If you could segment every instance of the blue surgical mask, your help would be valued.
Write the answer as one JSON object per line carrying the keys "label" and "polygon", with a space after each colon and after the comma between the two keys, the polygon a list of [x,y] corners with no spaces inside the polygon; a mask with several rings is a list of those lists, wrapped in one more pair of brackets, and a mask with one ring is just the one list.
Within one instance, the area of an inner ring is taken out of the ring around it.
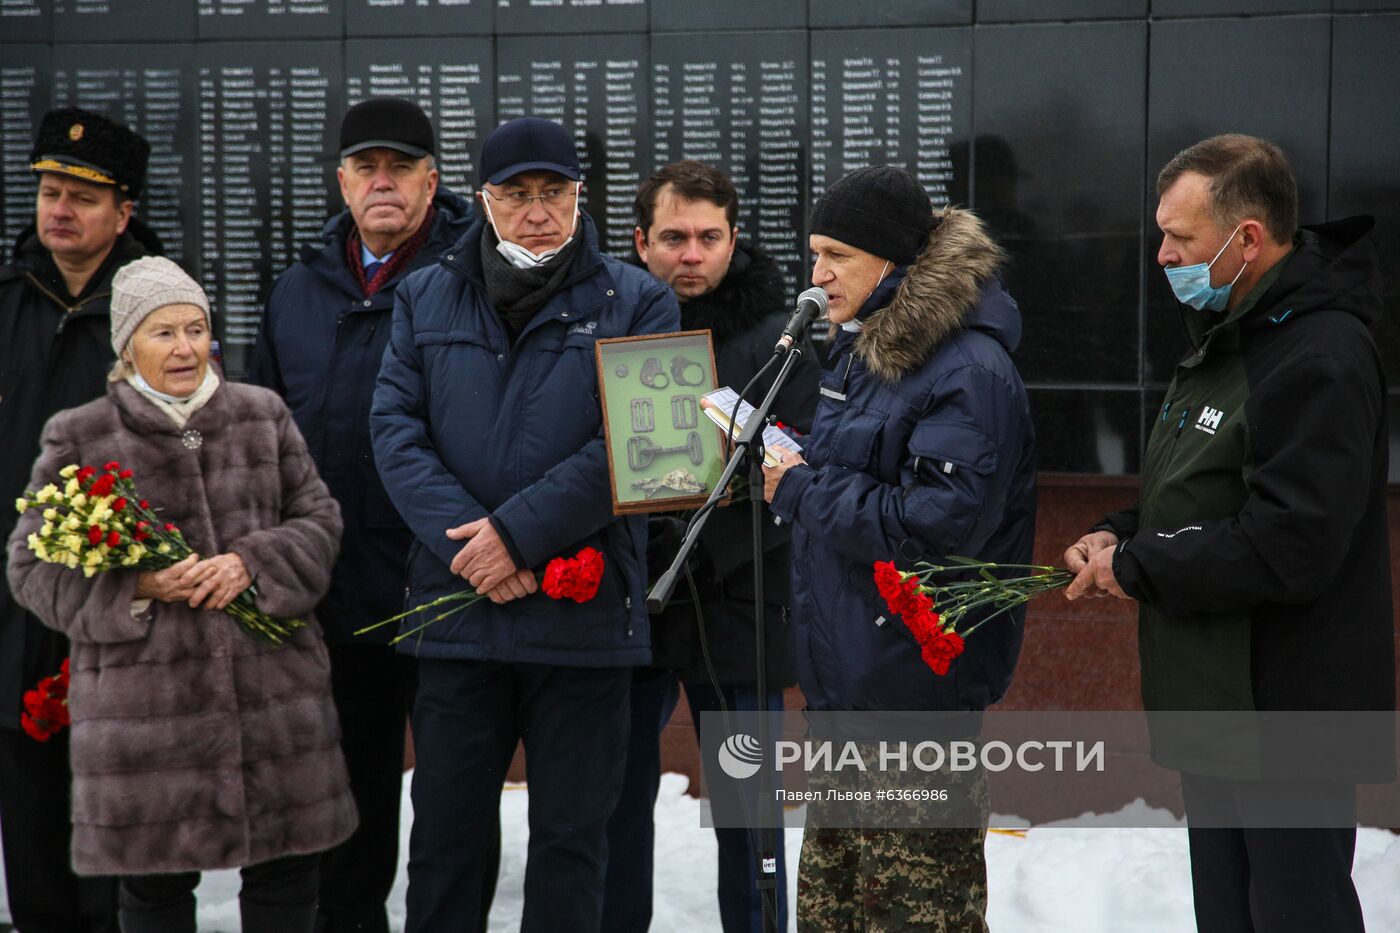
{"label": "blue surgical mask", "polygon": [[1232,281],[1219,287],[1211,287],[1210,282],[1210,269],[1233,239],[1242,225],[1236,227],[1225,243],[1210,262],[1164,269],[1165,274],[1177,300],[1197,310],[1219,311],[1225,309],[1232,288],[1247,266],[1247,261]]}

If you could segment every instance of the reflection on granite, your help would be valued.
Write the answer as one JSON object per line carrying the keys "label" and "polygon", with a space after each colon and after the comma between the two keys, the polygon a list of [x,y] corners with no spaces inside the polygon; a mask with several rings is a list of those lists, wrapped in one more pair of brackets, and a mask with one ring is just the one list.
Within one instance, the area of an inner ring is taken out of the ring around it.
{"label": "reflection on granite", "polygon": [[1060,389],[1036,386],[1029,390],[1032,414],[1036,432],[1039,469],[1043,472],[1066,472],[1117,475],[1136,473],[1139,469],[1142,440],[1141,392],[1137,389]]}
{"label": "reflection on granite", "polygon": [[[1139,269],[1142,199],[1146,26],[1142,23],[1061,23],[1045,25],[976,28],[975,137],[973,152],[976,171],[973,205],[1011,256],[1004,278],[1022,310],[1025,331],[1017,362],[1029,383],[1135,383],[1138,377]],[[1023,80],[1026,73],[1036,74],[1034,83]]]}
{"label": "reflection on granite", "polygon": [[[1377,108],[1371,99],[1378,89],[1400,87],[1400,29],[1400,14],[1338,18],[1334,24],[1331,111],[1332,146],[1329,167],[1329,217],[1334,219],[1356,214],[1372,214],[1377,222],[1372,234],[1381,259],[1384,312],[1375,329],[1389,386],[1400,389],[1400,185],[1395,154],[1400,151],[1400,106]],[[1400,464],[1391,456],[1391,479],[1400,478]]]}
{"label": "reflection on granite", "polygon": [[1228,16],[1252,14],[1289,14],[1315,12],[1329,12],[1333,0],[1152,0],[1152,13],[1154,17],[1199,16]]}
{"label": "reflection on granite", "polygon": [[[1176,152],[1208,136],[1231,131],[1258,135],[1278,143],[1288,155],[1298,179],[1301,223],[1315,222],[1326,216],[1328,148],[1328,90],[1331,67],[1331,18],[1303,17],[1172,21],[1153,23],[1148,84],[1148,127],[1146,189],[1147,224],[1144,325],[1147,379],[1167,381],[1187,346],[1177,318],[1176,305],[1155,257],[1162,240],[1153,220],[1156,206],[1155,177]],[[1161,0],[1156,0],[1153,16],[1160,15]],[[1263,73],[1270,76],[1266,83],[1255,78]],[[1187,7],[1186,0],[1173,0],[1176,6]],[[1220,67],[1205,67],[1201,63],[1220,63]]]}
{"label": "reflection on granite", "polygon": [[1141,17],[1148,13],[1148,0],[1039,0],[1031,4],[1024,0],[978,0],[976,13],[978,22],[1016,22],[1101,19]]}
{"label": "reflection on granite", "polygon": [[973,17],[973,0],[884,0],[878,3],[853,3],[848,0],[810,0],[809,25],[814,28],[847,27],[876,27],[969,24]]}

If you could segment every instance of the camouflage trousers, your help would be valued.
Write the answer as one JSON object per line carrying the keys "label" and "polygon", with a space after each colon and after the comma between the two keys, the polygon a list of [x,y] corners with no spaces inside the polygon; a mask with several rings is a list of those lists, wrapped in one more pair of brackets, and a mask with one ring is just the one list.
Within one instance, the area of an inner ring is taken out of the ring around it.
{"label": "camouflage trousers", "polygon": [[[860,804],[859,827],[850,828],[852,804],[809,804],[800,858],[797,898],[798,933],[901,933],[905,931],[936,931],[940,933],[986,933],[987,879],[984,851],[986,824],[969,828],[891,828],[907,822],[908,813],[894,813],[890,804]],[[986,813],[986,780],[981,773],[940,774],[940,784],[966,805]],[[832,780],[813,773],[808,787],[814,790],[840,786],[851,789],[851,779]],[[855,779],[863,789],[881,785],[880,776],[871,773]],[[836,806],[846,807],[834,820]]]}

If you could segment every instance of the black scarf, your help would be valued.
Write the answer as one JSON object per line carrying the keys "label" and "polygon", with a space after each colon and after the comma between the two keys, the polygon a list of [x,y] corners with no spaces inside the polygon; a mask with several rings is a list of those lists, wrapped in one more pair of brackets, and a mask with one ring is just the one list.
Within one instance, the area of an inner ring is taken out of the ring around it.
{"label": "black scarf", "polygon": [[488,225],[481,238],[481,259],[488,300],[500,315],[513,344],[534,316],[564,284],[582,241],[578,235],[550,260],[530,269],[518,269],[497,251],[498,238]]}

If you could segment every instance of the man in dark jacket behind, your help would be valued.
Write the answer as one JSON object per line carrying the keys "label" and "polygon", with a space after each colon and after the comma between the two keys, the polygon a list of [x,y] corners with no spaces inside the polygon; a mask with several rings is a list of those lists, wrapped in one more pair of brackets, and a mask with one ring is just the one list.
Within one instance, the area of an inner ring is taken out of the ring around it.
{"label": "man in dark jacket behind", "polygon": [[[972,213],[950,208],[936,214],[919,183],[903,169],[879,165],[847,174],[819,199],[809,221],[814,281],[828,293],[835,366],[823,375],[819,405],[805,456],[786,454],[778,467],[766,468],[765,492],[775,513],[793,525],[792,604],[798,677],[810,709],[817,711],[981,711],[1005,694],[1019,652],[1024,608],[979,630],[945,676],[930,671],[909,628],[889,620],[871,575],[874,561],[932,561],[954,554],[1001,563],[1027,563],[1034,533],[1035,447],[1027,394],[1010,355],[1020,341],[1020,312],[997,278],[1003,254]],[[810,818],[803,844],[798,911],[802,930],[875,931],[910,929],[986,930],[985,829],[838,829],[812,825]]]}
{"label": "man in dark jacket behind", "polygon": [[[603,928],[618,933],[645,933],[651,920],[653,871],[653,809],[660,781],[660,733],[675,707],[682,682],[698,737],[701,712],[720,710],[720,696],[729,710],[757,710],[757,690],[750,509],[737,497],[733,506],[713,512],[692,561],[704,627],[704,645],[695,607],[684,585],[661,617],[653,620],[653,666],[636,671],[631,691],[632,725],[622,797],[609,825],[610,857]],[[673,288],[681,305],[682,330],[711,329],[719,383],[740,390],[770,358],[787,318],[782,271],[760,246],[737,238],[738,196],[731,181],[721,170],[687,159],[664,167],[642,183],[637,194],[635,243],[638,256],[652,274]],[[765,650],[769,709],[782,709],[782,689],[793,684],[791,636],[786,615],[789,531],[764,522]],[[757,928],[763,913],[756,886],[755,856],[747,829],[715,828],[719,851],[718,890],[722,927],[729,933]],[[808,432],[816,402],[819,367],[804,337],[803,354],[773,406],[778,419],[800,432]],[[649,556],[653,580],[670,564],[684,535],[685,519],[663,514],[650,519]],[[772,386],[771,374],[758,382],[746,397],[757,405]],[[777,890],[779,928],[787,929],[785,887]],[[784,877],[781,832],[776,838],[777,877]]]}
{"label": "man in dark jacket behind", "polygon": [[341,122],[339,181],[347,209],[325,224],[321,242],[304,245],[301,260],[280,275],[269,297],[253,359],[250,380],[274,389],[286,399],[323,478],[340,505],[346,526],[329,593],[316,610],[330,650],[333,694],[341,722],[342,745],[361,822],[352,838],[327,852],[322,861],[318,931],[388,931],[385,903],[396,876],[406,717],[413,693],[413,661],[387,646],[394,630],[385,627],[356,637],[354,632],[401,611],[410,533],[388,497],[374,465],[368,418],[378,368],[388,341],[395,291],[408,274],[436,263],[472,222],[470,203],[438,186],[433,125],[416,103],[392,98],[373,98],[351,107]]}
{"label": "man in dark jacket behind", "polygon": [[[530,789],[530,835],[521,930],[584,933],[600,930],[607,821],[617,801],[625,760],[631,668],[652,660],[644,601],[646,533],[642,517],[614,518],[595,359],[597,339],[676,331],[680,314],[673,293],[642,270],[601,255],[594,222],[577,208],[582,178],[573,138],[559,124],[528,116],[498,126],[482,145],[479,218],[435,266],[414,274],[401,286],[370,416],[375,455],[386,489],[414,535],[408,558],[410,608],[471,587],[491,598],[424,629],[401,645],[420,659],[412,723],[416,755],[406,928],[413,933],[467,928],[478,916],[503,781],[518,740],[524,740]],[[538,591],[537,575],[552,557],[571,557],[586,546],[603,553],[604,569],[598,594],[586,602],[557,601]]]}
{"label": "man in dark jacket behind", "polygon": [[[144,181],[150,146],[141,136],[97,113],[67,107],[45,115],[30,160],[39,182],[35,223],[19,234],[13,262],[0,270],[0,538],[7,539],[18,518],[12,503],[24,490],[39,449],[40,430],[53,413],[102,397],[113,358],[108,314],[112,279],[120,265],[145,254],[161,252],[158,238],[131,215]],[[0,815],[10,913],[16,927],[28,933],[116,930],[115,883],[109,879],[78,879],[70,868],[70,835],[68,741],[66,732],[42,744],[21,731],[23,694],[43,677],[55,675],[68,652],[67,641],[18,606],[7,587],[0,586]],[[0,576],[3,580],[5,557],[0,553]]]}
{"label": "man in dark jacket behind", "polygon": [[[1299,230],[1295,178],[1283,152],[1268,141],[1240,134],[1207,139],[1177,154],[1159,174],[1157,222],[1164,235],[1158,258],[1180,303],[1195,346],[1178,366],[1148,444],[1139,504],[1109,517],[1065,553],[1066,566],[1079,572],[1067,596],[1110,595],[1139,601],[1143,700],[1146,710],[1393,711],[1395,707],[1394,629],[1386,509],[1388,438],[1383,371],[1372,331],[1382,306],[1378,255],[1369,236],[1373,218],[1355,217]],[[1353,770],[1366,764],[1336,762],[1335,783],[1295,786],[1291,812],[1341,815],[1297,829],[1259,810],[1262,802],[1288,792],[1285,785],[1262,785],[1250,762],[1207,759],[1153,731],[1153,758],[1182,772],[1197,920],[1200,931],[1362,931],[1363,919],[1351,875],[1355,843],[1355,782],[1390,778]]]}

